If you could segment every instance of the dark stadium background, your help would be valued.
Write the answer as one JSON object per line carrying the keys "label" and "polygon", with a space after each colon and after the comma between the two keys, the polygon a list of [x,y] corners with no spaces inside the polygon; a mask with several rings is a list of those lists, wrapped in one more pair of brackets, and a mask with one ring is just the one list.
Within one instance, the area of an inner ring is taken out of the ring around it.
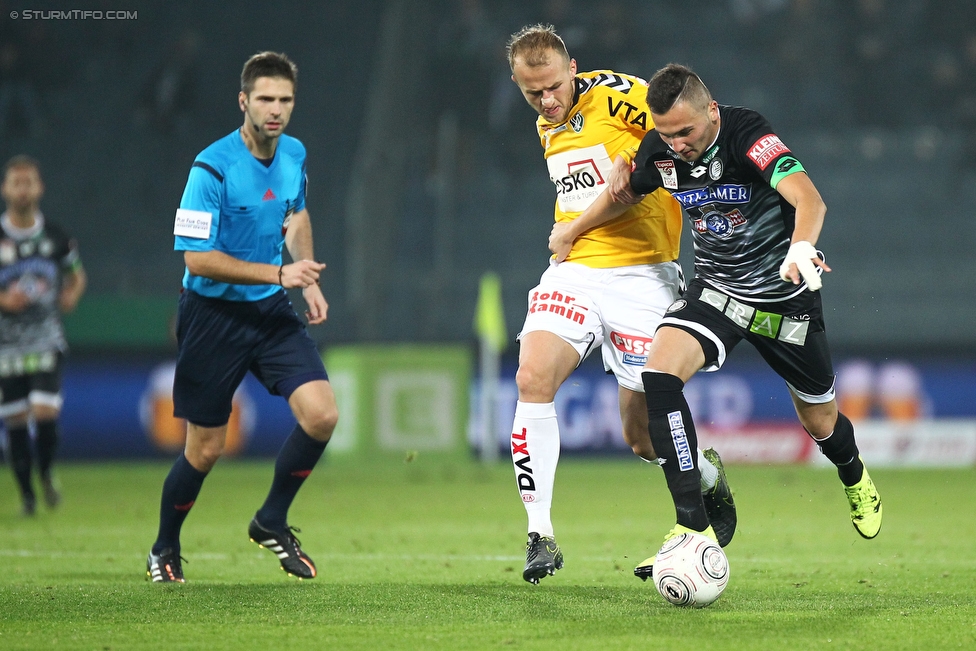
{"label": "dark stadium background", "polygon": [[[47,190],[42,209],[77,237],[91,284],[79,310],[67,322],[75,369],[172,356],[169,328],[184,267],[172,247],[172,222],[190,164],[198,151],[240,124],[236,98],[240,65],[250,54],[266,49],[285,51],[300,65],[297,106],[289,131],[308,147],[309,197],[319,257],[329,265],[323,285],[330,307],[328,324],[313,333],[322,346],[385,342],[475,345],[472,324],[479,279],[489,269],[501,275],[507,328],[512,338],[524,314],[524,297],[547,264],[553,193],[533,126],[534,115],[510,80],[503,43],[520,26],[538,21],[555,23],[582,69],[609,68],[646,77],[671,60],[692,65],[720,102],[759,109],[803,162],[827,203],[828,217],[819,245],[833,269],[823,286],[829,332],[837,356],[911,360],[925,370],[950,364],[960,381],[930,380],[962,388],[959,402],[972,404],[976,354],[976,263],[976,6],[965,0],[706,0],[690,3],[637,0],[458,1],[356,0],[207,3],[93,1],[77,4],[0,0],[0,160],[24,152],[41,160]],[[129,12],[129,20],[62,19],[36,12],[70,9]],[[690,242],[684,238],[682,261],[690,275]],[[506,374],[514,359],[514,344],[506,352]]]}

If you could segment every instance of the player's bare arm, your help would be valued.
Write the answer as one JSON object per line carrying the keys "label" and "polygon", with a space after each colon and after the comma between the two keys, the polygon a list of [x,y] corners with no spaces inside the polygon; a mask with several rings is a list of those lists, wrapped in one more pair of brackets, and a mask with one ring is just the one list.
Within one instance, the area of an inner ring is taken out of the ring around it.
{"label": "player's bare arm", "polygon": [[[285,238],[285,244],[294,261],[314,262],[314,249],[310,217],[307,210],[303,210],[292,215]],[[308,306],[306,314],[310,325],[314,325],[324,322],[327,317],[328,305],[317,282],[312,284],[303,286],[303,296]],[[314,263],[321,264],[319,271],[325,268],[325,263]],[[286,265],[286,268],[293,265]]]}
{"label": "player's bare arm", "polygon": [[634,205],[638,203],[644,199],[646,195],[636,194],[633,190],[630,183],[630,178],[632,170],[632,162],[623,156],[618,155],[614,160],[607,182],[607,191],[615,202]]}
{"label": "player's bare arm", "polygon": [[0,310],[9,313],[18,313],[23,311],[31,302],[28,295],[16,286],[13,286],[4,291],[0,291]]}
{"label": "player's bare arm", "polygon": [[64,275],[61,291],[58,298],[59,308],[64,315],[73,312],[77,305],[87,286],[87,275],[82,267],[78,267],[77,269]]}
{"label": "player's bare arm", "polygon": [[794,230],[791,239],[791,249],[781,269],[781,276],[796,285],[805,279],[812,290],[819,289],[821,283],[814,267],[819,267],[826,272],[831,271],[830,267],[824,263],[816,253],[815,246],[822,228],[826,211],[826,207],[818,191],[806,173],[798,172],[782,179],[778,184],[776,190],[796,209]]}
{"label": "player's bare arm", "polygon": [[556,262],[562,262],[569,254],[576,239],[583,233],[608,222],[620,216],[630,208],[630,204],[614,202],[607,191],[603,191],[586,210],[575,219],[569,222],[559,222],[554,225],[549,238],[549,248],[555,255]]}

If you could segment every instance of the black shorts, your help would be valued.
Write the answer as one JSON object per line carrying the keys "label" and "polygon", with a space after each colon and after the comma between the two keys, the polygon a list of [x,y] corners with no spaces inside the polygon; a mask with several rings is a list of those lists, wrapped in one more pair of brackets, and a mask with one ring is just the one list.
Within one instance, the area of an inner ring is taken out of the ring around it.
{"label": "black shorts", "polygon": [[287,399],[296,388],[310,381],[328,379],[319,352],[293,308],[285,292],[281,291],[268,298],[251,302],[211,299],[185,289],[180,298],[177,325],[178,353],[174,386],[174,415],[201,426],[214,427],[228,423],[234,393],[249,369],[272,395],[281,395]]}
{"label": "black shorts", "polygon": [[63,355],[60,351],[52,350],[38,353],[7,355],[0,353],[0,419],[28,411],[30,404],[38,404],[60,409],[62,405],[61,384]]}
{"label": "black shorts", "polygon": [[704,371],[715,371],[723,365],[727,356],[743,338],[753,345],[769,365],[803,401],[814,404],[828,402],[834,398],[834,374],[824,326],[820,293],[807,291],[785,301],[765,303],[738,300],[695,278],[684,295],[668,309],[659,327],[674,327],[686,331],[700,341],[705,357]]}

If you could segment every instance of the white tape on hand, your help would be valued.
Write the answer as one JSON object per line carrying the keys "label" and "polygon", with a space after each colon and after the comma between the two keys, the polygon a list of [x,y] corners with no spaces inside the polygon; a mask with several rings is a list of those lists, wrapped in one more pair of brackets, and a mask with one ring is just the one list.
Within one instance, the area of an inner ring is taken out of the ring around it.
{"label": "white tape on hand", "polygon": [[818,257],[816,249],[809,241],[799,241],[792,244],[780,268],[780,276],[785,281],[790,281],[788,274],[791,263],[796,265],[798,270],[810,291],[818,291],[822,286],[822,281],[817,269],[811,260]]}

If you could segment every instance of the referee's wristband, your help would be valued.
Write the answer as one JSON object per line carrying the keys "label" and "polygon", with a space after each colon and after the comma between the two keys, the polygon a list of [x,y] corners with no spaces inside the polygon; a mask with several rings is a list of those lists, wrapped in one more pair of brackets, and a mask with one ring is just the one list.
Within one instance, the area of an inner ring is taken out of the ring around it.
{"label": "referee's wristband", "polygon": [[279,267],[278,276],[278,281],[279,285],[283,287],[282,277],[283,269],[283,265],[282,263]]}

